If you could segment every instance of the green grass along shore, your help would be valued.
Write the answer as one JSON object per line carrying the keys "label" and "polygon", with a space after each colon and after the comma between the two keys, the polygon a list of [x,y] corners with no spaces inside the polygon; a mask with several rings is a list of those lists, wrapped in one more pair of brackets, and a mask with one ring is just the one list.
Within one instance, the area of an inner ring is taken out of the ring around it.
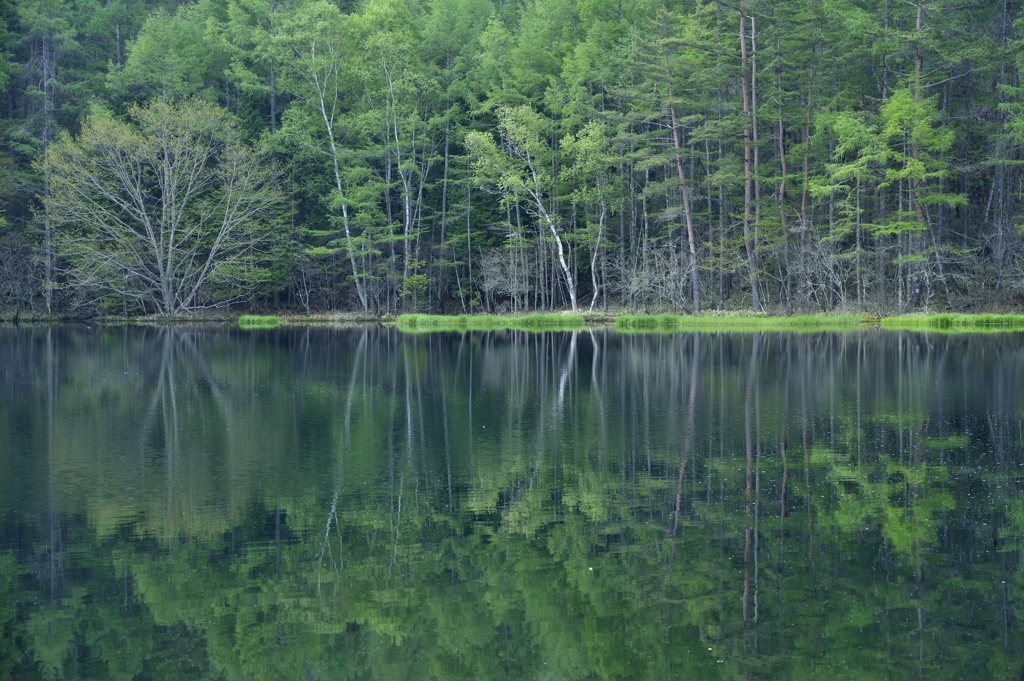
{"label": "green grass along shore", "polygon": [[446,330],[500,330],[505,329],[542,330],[581,329],[588,323],[582,314],[531,314],[515,316],[489,315],[452,315],[405,314],[398,316],[395,322],[399,329],[421,331]]}
{"label": "green grass along shore", "polygon": [[882,328],[891,329],[920,330],[954,332],[966,331],[975,332],[1024,331],[1024,314],[996,314],[992,313],[972,314],[947,313],[945,314],[931,314],[909,315],[881,318],[878,323]]}
{"label": "green grass along shore", "polygon": [[260,315],[243,315],[238,318],[238,325],[244,329],[256,329],[275,328],[281,325],[281,320],[278,316]]}
{"label": "green grass along shore", "polygon": [[[614,324],[616,330],[626,333],[659,333],[685,331],[732,332],[775,331],[806,332],[871,328],[949,333],[981,333],[1024,331],[1024,314],[960,313],[916,314],[880,317],[865,315],[810,315],[776,316],[739,312],[713,312],[696,315],[646,315],[594,313],[572,314],[568,312],[518,315],[494,315],[490,314],[456,315],[407,314],[392,317],[352,313],[339,313],[309,316],[299,315],[256,315],[167,318],[146,317],[136,318],[111,317],[89,319],[87,323],[112,324],[235,323],[241,328],[253,330],[302,325],[358,325],[370,323],[393,324],[402,331],[410,333],[426,333],[445,330],[460,331],[482,331],[512,329],[532,331],[577,329]],[[26,324],[55,323],[58,319],[25,317],[20,320]]]}
{"label": "green grass along shore", "polygon": [[593,317],[589,315],[553,313],[516,316],[482,315],[461,315],[455,316],[416,314],[401,315],[394,321],[399,329],[410,332],[426,332],[442,330],[496,330],[507,329],[530,330],[563,330],[580,329],[588,325],[613,323],[617,331],[630,333],[670,332],[692,330],[755,330],[792,329],[813,330],[840,328],[855,328],[863,322],[856,316],[819,316],[775,317],[745,314],[715,315],[626,315]]}
{"label": "green grass along shore", "polygon": [[[647,333],[691,331],[805,331],[846,330],[867,327],[879,327],[884,329],[943,332],[991,332],[1024,330],[1024,314],[921,314],[885,317],[873,317],[866,315],[810,315],[776,316],[738,313],[689,315],[623,315],[615,316],[548,313],[520,315],[450,315],[404,314],[392,320],[398,328],[407,332],[429,332],[446,330],[467,331],[486,331],[510,329],[539,331],[581,329],[590,324],[606,324],[613,321],[616,330],[629,333]],[[307,318],[292,319],[261,315],[243,315],[237,319],[242,329],[260,329],[275,328],[285,323],[300,324],[321,321]]]}
{"label": "green grass along shore", "polygon": [[738,331],[745,330],[812,331],[852,329],[866,327],[879,327],[884,329],[944,332],[984,332],[1024,330],[1024,314],[963,314],[943,313],[877,317],[866,315],[811,315],[773,316],[749,314],[710,315],[623,315],[616,318],[615,327],[622,331],[638,331],[723,330]]}
{"label": "green grass along shore", "polygon": [[865,327],[943,332],[984,332],[1024,330],[1024,314],[922,314],[887,317],[874,317],[866,315],[810,315],[776,316],[732,313],[722,314],[711,313],[698,315],[624,315],[592,318],[587,315],[557,314],[539,314],[516,316],[478,315],[401,315],[394,321],[399,328],[409,331],[522,329],[526,330],[579,329],[588,324],[614,322],[615,328],[623,332],[666,332],[695,330],[716,331],[813,331],[853,329]]}
{"label": "green grass along shore", "polygon": [[776,330],[799,331],[813,331],[835,329],[854,329],[864,324],[866,319],[852,315],[810,315],[776,316],[749,314],[712,314],[695,315],[622,315],[615,318],[615,329],[626,332],[648,332],[694,330],[715,331],[719,330],[740,331]]}

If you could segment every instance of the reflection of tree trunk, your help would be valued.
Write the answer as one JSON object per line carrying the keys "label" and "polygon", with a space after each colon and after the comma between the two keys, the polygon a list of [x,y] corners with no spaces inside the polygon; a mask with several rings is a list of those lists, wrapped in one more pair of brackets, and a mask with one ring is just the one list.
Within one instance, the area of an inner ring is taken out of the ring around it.
{"label": "reflection of tree trunk", "polygon": [[861,463],[862,455],[862,393],[861,372],[863,352],[863,330],[858,331],[858,338],[856,368],[856,380],[857,388],[856,392],[857,408],[856,422],[857,438],[857,461],[858,467]]}
{"label": "reflection of tree trunk", "polygon": [[[175,532],[175,518],[186,509],[174,509],[175,479],[178,472],[179,459],[181,454],[178,397],[183,378],[187,378],[189,372],[179,370],[179,364],[198,368],[223,417],[227,432],[229,473],[234,460],[233,452],[237,437],[234,425],[241,421],[237,416],[231,400],[224,392],[210,367],[204,352],[197,346],[193,332],[166,326],[159,331],[161,339],[161,357],[157,383],[153,396],[150,418],[155,418],[159,406],[162,417],[166,462],[167,514],[168,542]],[[140,441],[149,429],[148,424],[144,429]],[[194,390],[196,386],[185,384],[187,388]]]}
{"label": "reflection of tree trunk", "polygon": [[598,342],[592,329],[590,333],[594,354],[591,365],[591,393],[596,403],[599,422],[598,445],[597,451],[598,457],[598,465],[602,463],[608,440],[607,434],[608,430],[606,405],[603,398],[604,394],[598,375],[598,368],[604,355],[600,352],[603,345],[607,343],[608,334],[606,330],[602,336],[602,344]]}
{"label": "reflection of tree trunk", "polygon": [[[923,679],[924,661],[924,622],[922,601],[923,579],[923,565],[921,541],[919,537],[915,542],[916,576],[916,588],[918,605],[917,609],[919,648],[919,679]],[[924,420],[920,420],[917,435],[914,444],[914,467],[918,468],[922,462],[920,456],[924,434]],[[915,503],[921,502],[920,482],[914,484],[914,499]],[[921,509],[914,509],[915,516],[921,513]]]}
{"label": "reflection of tree trunk", "polygon": [[786,494],[788,479],[788,467],[785,435],[780,440],[780,450],[783,468],[780,492],[780,530],[779,534],[780,540],[778,571],[778,579],[780,586],[780,602],[784,602],[785,556],[785,525],[786,503]]}
{"label": "reflection of tree trunk", "polygon": [[445,459],[448,501],[448,509],[449,517],[454,517],[453,506],[452,462],[451,459],[451,446],[447,405],[447,387],[442,383],[441,390],[442,412],[443,422],[445,455]]}
{"label": "reflection of tree trunk", "polygon": [[[327,561],[337,574],[344,571],[343,538],[337,507],[343,481],[343,458],[339,452],[335,472],[335,489],[325,526],[324,534],[317,560],[317,595],[321,595],[322,567]],[[351,410],[356,380],[361,370],[365,352],[368,330],[363,329],[355,354],[346,399],[342,445],[346,451],[350,448]],[[333,523],[337,535],[339,554],[336,561],[333,555],[330,536]]]}
{"label": "reflection of tree trunk", "polygon": [[[699,371],[700,343],[701,334],[697,333],[693,335],[694,341],[692,357],[690,388],[687,409],[687,419],[684,438],[684,444],[679,468],[672,533],[672,537],[675,538],[678,526],[681,507],[683,485],[688,456],[693,444],[696,398]],[[674,541],[672,547],[672,554],[674,557]]]}
{"label": "reflection of tree trunk", "polygon": [[785,565],[785,529],[786,507],[786,495],[788,480],[787,439],[789,422],[788,409],[789,405],[792,368],[792,334],[786,339],[786,353],[787,357],[786,372],[784,380],[784,394],[782,406],[782,415],[780,421],[782,430],[779,441],[780,454],[783,467],[779,501],[780,511],[779,552],[778,569],[779,597],[780,603],[784,603]]}
{"label": "reflection of tree trunk", "polygon": [[[753,598],[754,610],[753,623],[758,623],[759,605],[759,538],[760,494],[760,468],[762,449],[761,415],[760,402],[759,380],[755,377],[755,427],[756,438],[755,442],[756,456],[755,480],[754,517],[754,594]],[[758,632],[755,626],[755,651],[757,650]]]}
{"label": "reflection of tree trunk", "polygon": [[812,578],[816,578],[815,563],[813,553],[813,533],[811,509],[811,489],[808,434],[808,418],[806,394],[806,369],[801,374],[801,423],[803,452],[804,456],[805,512],[807,516],[808,548],[808,556],[812,573]]}
{"label": "reflection of tree trunk", "polygon": [[578,331],[571,331],[570,348],[563,367],[559,383],[557,405],[559,414],[561,414],[564,404],[564,397],[569,377],[576,362],[576,354]]}
{"label": "reflection of tree trunk", "polygon": [[748,369],[748,378],[745,399],[745,432],[746,474],[745,478],[746,490],[746,507],[747,525],[745,529],[743,609],[743,645],[745,653],[747,647],[746,636],[749,619],[750,571],[753,528],[753,517],[754,491],[753,476],[754,454],[753,429],[754,413],[754,398],[757,387],[756,375],[758,370],[757,361],[759,351],[760,333],[754,333],[753,338],[750,363]]}
{"label": "reflection of tree trunk", "polygon": [[47,443],[48,465],[48,495],[47,512],[49,528],[49,592],[51,602],[55,601],[61,588],[62,574],[62,560],[63,556],[60,525],[56,505],[56,491],[55,466],[56,449],[54,443],[55,435],[55,419],[56,379],[53,328],[47,328],[46,339],[47,373],[46,403],[47,407]]}
{"label": "reflection of tree trunk", "polygon": [[164,439],[166,480],[166,515],[168,551],[172,547],[175,531],[175,519],[177,515],[174,506],[174,479],[178,445],[179,424],[177,406],[177,395],[175,387],[174,345],[171,341],[175,334],[167,334],[162,349],[161,376],[159,398],[161,405],[163,435]]}
{"label": "reflection of tree trunk", "polygon": [[[449,518],[454,518],[451,443],[447,402],[448,387],[443,380],[444,373],[443,368],[438,374],[442,376],[441,383],[441,393],[445,456],[446,477],[448,500],[448,512]],[[450,536],[452,540],[451,548],[449,573],[451,586],[455,585],[455,572],[454,567],[456,562],[455,543],[455,528],[453,523],[450,529]]]}

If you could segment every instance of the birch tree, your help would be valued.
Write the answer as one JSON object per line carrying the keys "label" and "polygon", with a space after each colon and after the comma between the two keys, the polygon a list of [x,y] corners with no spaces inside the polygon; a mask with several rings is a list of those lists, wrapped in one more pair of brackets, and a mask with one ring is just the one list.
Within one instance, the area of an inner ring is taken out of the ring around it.
{"label": "birch tree", "polygon": [[573,312],[578,312],[577,291],[574,271],[570,266],[570,246],[564,237],[564,228],[558,214],[548,208],[548,203],[553,186],[548,160],[552,151],[546,139],[546,120],[528,106],[498,108],[497,112],[502,149],[498,148],[493,137],[484,133],[474,132],[467,135],[466,145],[477,159],[476,167],[482,178],[495,184],[505,203],[519,204],[538,221],[538,226],[549,233],[555,245],[558,263],[565,282]]}
{"label": "birch tree", "polygon": [[357,261],[357,250],[361,247],[354,238],[353,227],[350,221],[350,202],[347,196],[343,157],[345,150],[341,143],[340,119],[343,113],[343,16],[335,6],[319,0],[304,7],[286,22],[275,38],[279,59],[283,66],[285,86],[299,101],[290,113],[294,127],[300,130],[299,137],[327,161],[333,182],[332,209],[340,211],[344,248],[348,256],[359,302],[364,312],[370,308],[363,279],[367,274]]}

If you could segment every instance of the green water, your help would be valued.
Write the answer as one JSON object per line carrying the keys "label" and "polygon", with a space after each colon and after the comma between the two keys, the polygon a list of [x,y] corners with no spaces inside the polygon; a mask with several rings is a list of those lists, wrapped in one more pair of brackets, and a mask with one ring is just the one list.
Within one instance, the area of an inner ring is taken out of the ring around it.
{"label": "green water", "polygon": [[1024,672],[1024,579],[1020,567],[1024,520],[1024,335],[930,335],[873,330],[847,333],[623,336],[612,331],[402,334],[392,329],[83,328],[0,329],[0,679],[1021,679]]}

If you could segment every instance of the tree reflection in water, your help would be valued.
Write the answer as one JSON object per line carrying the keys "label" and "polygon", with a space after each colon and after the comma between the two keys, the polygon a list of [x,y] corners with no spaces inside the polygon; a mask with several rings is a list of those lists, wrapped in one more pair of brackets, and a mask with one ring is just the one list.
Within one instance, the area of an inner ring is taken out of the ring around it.
{"label": "tree reflection in water", "polygon": [[606,330],[534,334],[519,332],[406,335],[380,327],[265,331],[170,326],[97,330],[78,327],[0,330],[0,622],[0,674],[18,678],[600,678],[605,679],[866,677],[1017,678],[1024,664],[1020,559],[1024,356],[1019,335],[944,336],[895,333],[622,336]]}

